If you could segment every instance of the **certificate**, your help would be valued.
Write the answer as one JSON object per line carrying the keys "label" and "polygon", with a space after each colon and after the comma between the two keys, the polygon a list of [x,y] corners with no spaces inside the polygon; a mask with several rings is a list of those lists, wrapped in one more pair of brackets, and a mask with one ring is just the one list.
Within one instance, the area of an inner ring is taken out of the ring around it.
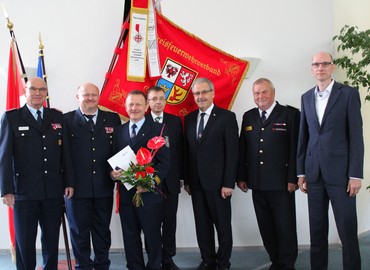
{"label": "certificate", "polygon": [[[110,158],[109,157],[108,162],[113,169],[116,170],[121,169],[126,171],[129,167],[131,162],[135,164],[137,163],[136,156],[135,154],[129,145],[128,145],[120,151]],[[130,190],[133,186],[127,183],[124,183],[124,187],[125,186],[127,190]]]}

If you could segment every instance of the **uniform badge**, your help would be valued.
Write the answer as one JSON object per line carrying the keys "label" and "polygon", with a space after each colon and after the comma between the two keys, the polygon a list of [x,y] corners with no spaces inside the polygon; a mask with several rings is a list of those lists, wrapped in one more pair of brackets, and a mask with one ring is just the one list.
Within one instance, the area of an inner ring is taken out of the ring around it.
{"label": "uniform badge", "polygon": [[105,131],[108,135],[109,134],[113,133],[114,129],[113,127],[105,127]]}
{"label": "uniform badge", "polygon": [[20,131],[22,131],[29,130],[29,126],[19,126],[18,129]]}
{"label": "uniform badge", "polygon": [[62,127],[63,126],[59,123],[52,123],[51,125],[54,130],[61,129]]}
{"label": "uniform badge", "polygon": [[246,126],[245,129],[247,131],[251,131],[252,130],[252,126]]}

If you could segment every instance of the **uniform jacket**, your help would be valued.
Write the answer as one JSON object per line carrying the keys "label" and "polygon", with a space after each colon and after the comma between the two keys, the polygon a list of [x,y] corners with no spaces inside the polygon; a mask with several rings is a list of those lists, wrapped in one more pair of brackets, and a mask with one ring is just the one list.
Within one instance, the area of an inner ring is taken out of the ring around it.
{"label": "uniform jacket", "polygon": [[196,137],[198,110],[195,111],[186,116],[184,120],[186,161],[185,174],[185,183],[190,185],[191,189],[196,189],[199,183],[205,191],[218,191],[223,187],[234,188],[236,179],[238,158],[238,127],[235,114],[233,112],[214,106],[210,115],[199,143]]}
{"label": "uniform jacket", "polygon": [[[181,119],[177,116],[171,114],[165,113],[163,115],[163,123],[166,127],[169,139],[170,154],[171,164],[169,171],[165,179],[164,184],[166,188],[165,190],[171,194],[176,194],[180,193],[180,179],[184,179],[184,166],[183,162],[184,158],[184,143],[183,128]],[[149,120],[154,121],[152,115],[148,114],[145,118]]]}
{"label": "uniform jacket", "polygon": [[296,108],[282,106],[278,102],[264,124],[262,125],[258,108],[251,109],[244,114],[241,129],[239,145],[240,154],[238,176],[237,180],[247,182],[248,188],[265,191],[268,190],[287,190],[287,183],[297,183],[296,166],[297,140],[298,140],[299,120],[300,114]]}
{"label": "uniform jacket", "polygon": [[37,200],[55,198],[63,196],[65,187],[74,187],[74,180],[72,167],[67,138],[63,124],[63,117],[62,113],[54,109],[44,108],[43,121],[43,126],[39,127],[35,119],[25,104],[22,108],[6,112],[3,116],[1,121],[0,142],[0,158],[1,162],[0,171],[0,182],[1,196],[8,194],[15,194],[15,200]]}
{"label": "uniform jacket", "polygon": [[334,82],[333,86],[323,117],[321,125],[319,124],[315,107],[315,88],[311,89],[301,96],[301,116],[297,160],[297,175],[305,175],[307,182],[314,182],[318,180],[320,171],[325,182],[334,185],[346,185],[350,177],[363,178],[364,145],[363,140],[362,120],[360,108],[361,104],[358,91],[350,87]]}
{"label": "uniform jacket", "polygon": [[94,128],[94,132],[91,131],[85,118],[80,109],[64,114],[64,126],[68,135],[71,155],[73,164],[75,179],[75,187],[74,198],[90,198],[107,197],[113,195],[114,182],[110,177],[110,173],[111,169],[107,161],[113,154],[113,133],[115,128],[121,124],[119,116],[115,113],[107,112],[100,110],[98,111],[96,124]]}
{"label": "uniform jacket", "polygon": [[[147,142],[154,137],[160,135],[162,130],[162,124],[156,123],[153,121],[146,120],[136,135],[134,143],[130,140],[129,123],[128,122],[116,128],[113,135],[113,152],[116,153],[129,145],[135,154],[142,147],[147,147]],[[170,154],[168,146],[165,145],[159,149],[152,162],[157,175],[161,179],[161,183],[157,188],[161,190],[164,181],[170,167]],[[120,191],[120,204],[128,204],[132,205],[132,199],[136,191],[136,187],[128,190],[121,184]],[[161,194],[157,194],[150,192],[146,192],[142,194],[142,199],[144,204],[159,203],[163,202],[163,198]],[[162,136],[166,137],[166,131]]]}

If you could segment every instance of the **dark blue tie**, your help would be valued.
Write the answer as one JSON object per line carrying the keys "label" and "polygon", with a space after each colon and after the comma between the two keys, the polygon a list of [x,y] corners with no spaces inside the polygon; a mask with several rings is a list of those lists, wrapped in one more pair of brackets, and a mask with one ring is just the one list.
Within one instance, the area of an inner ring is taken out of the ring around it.
{"label": "dark blue tie", "polygon": [[133,124],[131,128],[132,129],[131,136],[131,141],[134,142],[137,134],[136,135],[136,131],[137,125],[135,124]]}
{"label": "dark blue tie", "polygon": [[41,111],[39,110],[37,110],[37,123],[39,127],[42,127],[42,122]]}
{"label": "dark blue tie", "polygon": [[94,124],[93,118],[95,115],[96,114],[90,115],[88,115],[84,114],[85,117],[89,119],[88,120],[87,122],[88,126],[92,132],[94,132],[95,122]]}
{"label": "dark blue tie", "polygon": [[266,119],[266,111],[262,111],[261,122],[263,125],[265,123]]}

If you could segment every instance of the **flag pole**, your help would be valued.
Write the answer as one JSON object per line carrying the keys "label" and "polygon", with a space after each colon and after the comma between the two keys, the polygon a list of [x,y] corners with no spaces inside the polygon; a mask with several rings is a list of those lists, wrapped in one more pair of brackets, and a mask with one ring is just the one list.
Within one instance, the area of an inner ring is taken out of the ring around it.
{"label": "flag pole", "polygon": [[21,69],[22,74],[20,75],[21,77],[24,81],[25,84],[28,80],[26,72],[21,56],[18,45],[13,28],[14,26],[14,25],[10,20],[7,12],[5,9],[4,5],[3,3],[3,8],[4,16],[7,22],[7,27],[9,30],[10,35],[14,42],[17,49],[17,51],[19,62]]}
{"label": "flag pole", "polygon": [[[43,53],[44,46],[42,42],[41,34],[39,31],[39,58],[41,59],[42,71],[42,78],[45,82],[47,85],[47,76],[45,68],[44,57],[44,51]],[[49,109],[50,107],[50,100],[49,91],[48,94],[46,98],[46,104]]]}
{"label": "flag pole", "polygon": [[131,4],[131,0],[129,1],[123,1],[125,2],[123,18],[123,22],[119,39],[117,43],[115,52],[114,53],[104,81],[101,92],[102,93],[109,79],[109,75],[110,75],[115,65],[119,52],[118,52],[121,48],[128,34],[128,27],[130,15]]}
{"label": "flag pole", "polygon": [[[72,265],[70,251],[68,237],[66,224],[65,213],[65,206],[63,203],[63,213],[61,219],[63,235],[65,246],[66,257],[68,268],[70,270],[72,270]],[[41,63],[42,74],[38,74],[38,76],[42,75],[42,78],[45,82],[47,85],[47,77],[45,68],[44,57],[44,53],[43,51],[44,47],[41,36],[41,34],[39,31],[39,64]],[[49,92],[46,100],[47,104],[48,109],[49,107],[50,109]]]}

